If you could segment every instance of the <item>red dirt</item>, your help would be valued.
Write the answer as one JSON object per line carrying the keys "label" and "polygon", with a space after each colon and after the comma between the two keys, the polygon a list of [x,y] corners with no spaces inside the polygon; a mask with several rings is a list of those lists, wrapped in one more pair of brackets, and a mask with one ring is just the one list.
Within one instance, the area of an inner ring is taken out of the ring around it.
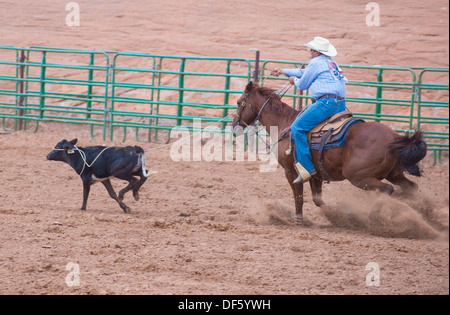
{"label": "red dirt", "polygon": [[[332,183],[324,186],[324,200],[332,210],[323,212],[313,204],[309,187],[305,188],[304,212],[307,223],[302,229],[293,224],[294,205],[289,186],[281,169],[268,173],[259,173],[260,162],[175,162],[170,159],[170,148],[147,152],[148,167],[159,171],[140,190],[141,201],[136,202],[129,193],[124,200],[132,209],[132,214],[124,214],[102,185],[93,186],[86,213],[81,211],[82,185],[76,173],[66,164],[47,161],[45,156],[61,138],[79,138],[79,146],[98,145],[140,145],[147,149],[158,145],[138,142],[130,137],[125,143],[103,141],[98,133],[95,140],[90,139],[87,127],[44,123],[37,133],[17,132],[0,136],[0,294],[449,294],[449,179],[448,156],[444,156],[445,165],[432,166],[431,155],[423,163],[424,177],[414,179],[421,189],[413,198],[406,199],[396,192],[392,198],[362,191],[347,182]],[[305,61],[308,55],[299,45],[317,35],[330,38],[339,51],[337,62],[407,66],[448,66],[448,1],[380,2],[381,27],[365,26],[365,4],[357,1],[274,2],[248,1],[80,1],[82,26],[69,28],[65,24],[65,4],[58,1],[2,1],[0,13],[0,36],[2,43],[25,47],[40,45],[110,50],[145,51],[164,54],[252,57],[251,47],[261,48],[263,58]],[[380,286],[366,286],[366,264],[376,262],[380,269]],[[72,261],[80,267],[80,286],[66,285],[67,266]],[[123,186],[124,182],[112,181],[115,187]]]}
{"label": "red dirt", "polygon": [[[416,181],[422,188],[412,200],[400,200],[358,190],[346,182],[325,185],[324,199],[335,211],[323,214],[312,202],[309,187],[305,189],[305,216],[308,224],[303,229],[293,225],[293,200],[282,170],[270,173],[259,173],[259,166],[267,162],[172,162],[168,148],[146,153],[150,168],[158,170],[141,189],[139,203],[129,195],[124,199],[134,212],[125,215],[101,184],[93,186],[86,213],[80,210],[82,195],[81,180],[69,166],[63,163],[46,161],[45,156],[63,135],[68,139],[78,137],[80,147],[104,142],[89,140],[88,132],[73,127],[43,124],[37,134],[21,132],[0,136],[0,228],[0,269],[2,294],[288,294],[448,294],[448,179],[448,165],[431,167],[429,158],[424,164],[425,176]],[[366,266],[371,261],[380,265],[381,286],[366,287]],[[80,265],[80,286],[70,287],[66,285],[66,266],[70,261]],[[368,214],[373,208],[378,217],[370,221]],[[123,187],[125,183],[115,180],[114,187]],[[141,145],[146,148],[156,147],[155,143]],[[354,214],[350,217],[345,214],[348,209]],[[130,140],[124,144],[136,144]]]}

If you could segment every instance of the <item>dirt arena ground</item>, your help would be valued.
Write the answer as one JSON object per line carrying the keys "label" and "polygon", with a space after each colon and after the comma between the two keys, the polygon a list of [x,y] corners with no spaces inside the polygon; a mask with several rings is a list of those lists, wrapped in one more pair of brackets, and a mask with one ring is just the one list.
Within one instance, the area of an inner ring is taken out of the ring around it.
{"label": "dirt arena ground", "polygon": [[[172,162],[169,148],[150,152],[147,157],[151,168],[159,171],[141,189],[141,200],[137,203],[129,194],[125,200],[132,209],[132,214],[125,214],[100,184],[92,186],[87,212],[80,211],[82,196],[81,180],[67,164],[47,161],[45,157],[64,134],[67,139],[78,137],[80,146],[98,144],[85,132],[70,127],[44,124],[38,134],[20,132],[0,136],[0,221],[0,257],[1,293],[22,294],[320,294],[449,294],[448,204],[448,165],[431,167],[429,158],[424,164],[425,176],[417,180],[421,191],[412,199],[384,197],[376,193],[365,193],[353,187],[347,182],[327,184],[324,190],[324,199],[337,213],[322,213],[312,202],[309,186],[305,188],[305,216],[308,224],[303,229],[293,225],[293,200],[282,170],[268,173],[259,172],[259,166],[268,162]],[[366,264],[376,262],[380,269],[380,287],[366,286]],[[71,261],[80,265],[80,286],[66,286],[67,266]],[[378,213],[376,221],[369,220],[368,213],[374,209]],[[344,214],[350,210],[356,217],[358,225]],[[122,187],[125,183],[115,180],[114,187]],[[146,149],[158,145],[142,144]],[[105,142],[106,145],[121,145],[117,143]]]}
{"label": "dirt arena ground", "polygon": [[[259,172],[262,162],[174,162],[170,157],[170,148],[147,152],[149,168],[159,171],[141,189],[139,202],[127,195],[124,200],[132,209],[132,214],[124,214],[102,185],[92,186],[87,212],[81,212],[82,186],[78,176],[67,164],[47,161],[45,157],[59,140],[78,138],[79,145],[140,145],[147,149],[158,145],[137,142],[130,136],[125,143],[104,141],[98,133],[92,141],[87,127],[43,123],[37,133],[19,132],[0,135],[0,294],[449,294],[449,178],[448,155],[443,156],[444,164],[433,166],[430,155],[423,162],[424,176],[415,180],[421,188],[413,198],[403,198],[399,191],[388,197],[355,189],[349,182],[332,183],[324,186],[324,200],[332,210],[323,212],[313,204],[309,187],[305,187],[305,227],[299,228],[293,224],[294,207],[290,189],[281,169],[268,173]],[[0,43],[26,47],[34,45],[111,50],[145,51],[164,54],[252,57],[251,47],[260,48],[264,58],[304,61],[308,55],[299,45],[317,35],[330,38],[339,51],[337,62],[409,66],[448,66],[449,22],[448,1],[380,1],[380,27],[366,26],[366,2],[350,0],[304,2],[298,1],[192,1],[79,1],[81,12],[81,27],[65,26],[65,3],[60,1],[3,0],[0,6]],[[71,278],[71,262],[79,265],[80,285],[69,286]],[[379,286],[371,286],[371,271],[371,262],[379,267]],[[112,181],[115,188],[123,186],[124,182]]]}

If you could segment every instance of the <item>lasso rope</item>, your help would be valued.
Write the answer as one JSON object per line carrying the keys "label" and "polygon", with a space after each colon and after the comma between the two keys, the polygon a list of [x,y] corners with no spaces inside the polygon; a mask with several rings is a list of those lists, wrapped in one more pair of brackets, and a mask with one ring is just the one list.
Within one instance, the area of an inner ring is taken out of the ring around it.
{"label": "lasso rope", "polygon": [[86,167],[91,168],[104,151],[113,147],[105,147],[95,158],[92,162],[91,164],[87,163],[86,156],[85,152],[80,149],[76,146],[74,144],[74,149],[59,149],[55,148],[52,150],[57,151],[67,151],[68,154],[73,154],[73,151],[78,151],[84,163],[83,162],[83,167],[81,171],[78,175],[82,175]]}
{"label": "lasso rope", "polygon": [[[202,129],[203,130],[215,125],[223,121],[231,116],[236,114],[236,111],[234,111],[234,112],[211,124]],[[152,148],[144,150],[145,151],[151,151],[160,149],[171,146],[173,144],[171,143],[154,148]],[[195,135],[202,132],[202,130],[200,130],[192,133],[189,138],[191,138]]]}
{"label": "lasso rope", "polygon": [[[74,146],[74,149],[59,149],[55,148],[52,150],[59,151],[68,151],[68,154],[71,154],[70,151],[78,151],[83,161],[83,167],[81,171],[78,175],[82,175],[86,167],[91,168],[96,161],[101,155],[103,152],[112,147],[105,147],[94,159],[91,164],[87,163],[86,156],[85,152],[80,149],[76,146]],[[203,130],[210,127],[222,122],[226,119],[233,115],[236,115],[237,110],[232,113],[213,123],[203,128]],[[276,94],[280,95],[281,94],[280,98],[282,98],[292,85],[290,82],[283,87],[283,88],[279,90]],[[157,150],[173,145],[170,143],[158,147],[146,149],[143,152]],[[190,135],[190,139],[197,134],[203,132],[201,131],[194,132]],[[270,146],[269,146],[263,141],[269,149],[273,152]],[[257,132],[257,136],[262,140]],[[266,102],[267,103],[268,99]]]}

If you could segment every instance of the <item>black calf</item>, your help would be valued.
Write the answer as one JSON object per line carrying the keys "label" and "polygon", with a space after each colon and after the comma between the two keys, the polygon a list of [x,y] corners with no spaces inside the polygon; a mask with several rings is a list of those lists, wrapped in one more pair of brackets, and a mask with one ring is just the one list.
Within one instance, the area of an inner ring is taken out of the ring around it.
{"label": "black calf", "polygon": [[[86,210],[86,206],[91,184],[101,181],[111,197],[117,201],[125,213],[130,213],[130,208],[122,202],[125,194],[132,189],[135,200],[139,200],[139,196],[138,191],[151,173],[145,169],[145,154],[142,148],[137,146],[116,147],[93,146],[84,148],[75,146],[77,139],[71,141],[63,140],[57,144],[53,150],[47,156],[48,160],[62,161],[73,167],[76,172],[80,175],[83,183],[83,202],[81,210]],[[117,196],[110,182],[110,177],[115,177],[130,182],[127,186],[119,192]],[[139,180],[132,175],[140,176]]]}

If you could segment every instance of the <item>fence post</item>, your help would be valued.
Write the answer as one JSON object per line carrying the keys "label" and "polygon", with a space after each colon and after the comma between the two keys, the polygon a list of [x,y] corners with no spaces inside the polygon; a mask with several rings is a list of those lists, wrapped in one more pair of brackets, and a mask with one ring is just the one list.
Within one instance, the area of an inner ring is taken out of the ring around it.
{"label": "fence post", "polygon": [[[421,83],[416,81],[416,73],[412,70],[411,69],[413,76],[413,81],[411,101],[410,116],[409,129],[411,130],[413,129],[414,111],[415,110],[414,106],[417,101],[418,111],[420,111],[419,106],[420,108],[420,97],[421,91],[420,84]],[[420,117],[419,113],[417,119],[418,122],[417,127],[417,131],[418,129],[419,131],[420,127],[419,119],[420,121]]]}
{"label": "fence post", "polygon": [[90,61],[89,65],[90,69],[89,68],[88,78],[89,82],[87,96],[88,100],[87,101],[87,112],[86,117],[89,121],[91,117],[92,97],[92,91],[93,71],[95,71],[91,68],[94,66],[94,55],[92,52],[90,55]]}
{"label": "fence post", "polygon": [[[155,79],[159,76],[160,76],[159,69],[159,64],[156,63],[156,58],[152,56],[153,63],[152,70],[154,71],[152,74],[152,82],[151,84],[154,88],[155,84]],[[150,105],[150,109],[149,113],[152,115],[154,114],[156,110],[155,111],[153,100],[154,102],[154,95],[155,89],[151,88],[151,94],[150,99],[152,103]],[[148,141],[151,142],[152,130],[152,128],[148,128]],[[150,117],[149,120],[149,125],[151,126],[155,124],[153,123],[155,119]],[[156,140],[156,132],[155,134],[155,142]]]}
{"label": "fence post", "polygon": [[[161,73],[162,67],[163,57],[161,57],[159,58],[159,62],[157,65],[157,70],[159,70],[158,75],[158,86],[159,88],[161,84],[162,72]],[[156,113],[159,114],[159,110],[160,106],[159,103],[160,99],[161,91],[160,89],[157,90]],[[158,130],[156,127],[155,132],[155,136],[154,134],[155,143],[158,139]],[[154,121],[156,126],[157,125],[159,124],[159,119],[157,116]],[[170,136],[168,139],[169,142],[170,138]]]}
{"label": "fence post", "polygon": [[383,69],[379,69],[378,72],[377,77],[377,81],[379,85],[377,88],[376,101],[377,101],[376,105],[375,114],[375,120],[376,122],[380,122],[380,119],[377,119],[380,117],[381,111],[381,102],[380,104],[382,97],[382,86],[380,86],[382,83],[382,79]]}
{"label": "fence post", "polygon": [[46,51],[43,51],[42,54],[41,74],[40,79],[40,103],[39,107],[40,109],[39,115],[39,119],[41,119],[44,117],[45,103],[45,89],[46,69],[46,65],[45,67],[46,61]]}
{"label": "fence post", "polygon": [[[109,64],[109,58],[107,54],[107,67],[106,71],[105,94],[104,118],[103,127],[103,140],[107,139],[106,138],[106,133],[108,118],[109,116],[110,130],[110,138],[112,142],[114,135],[113,132],[114,108],[114,97],[115,75],[115,63],[117,55],[115,56],[112,64]],[[108,97],[109,86],[111,86],[111,102],[109,107],[108,105],[109,95]],[[92,138],[92,133],[91,136]]]}
{"label": "fence post", "polygon": [[[230,68],[231,60],[228,60],[227,62],[226,73],[228,75],[225,79],[225,89],[226,91],[224,95],[224,105],[227,106],[229,102],[229,94],[228,90],[230,89],[230,75],[229,77],[230,72]],[[224,118],[228,116],[228,108],[224,108],[222,117]],[[228,123],[223,122],[222,125],[222,129],[225,129],[227,124]]]}
{"label": "fence post", "polygon": [[[299,91],[298,106],[298,110],[303,110],[303,90],[301,90]],[[301,67],[301,69],[304,69],[306,65],[306,63],[304,63]],[[294,99],[294,105],[295,103],[295,97]]]}
{"label": "fence post", "polygon": [[181,60],[180,68],[179,85],[179,97],[178,101],[177,120],[177,126],[181,126],[182,121],[181,117],[183,112],[183,107],[182,105],[184,101],[184,96],[183,98],[184,90],[183,92],[184,86],[184,77],[185,65],[186,59],[184,58],[182,59]]}
{"label": "fence post", "polygon": [[259,67],[260,53],[259,49],[251,49],[256,51],[255,62],[254,78],[254,82],[258,83],[259,81]]}
{"label": "fence post", "polygon": [[24,80],[23,82],[24,76],[24,71],[25,67],[23,64],[25,60],[25,54],[24,50],[21,50],[19,63],[20,62],[21,63],[20,67],[19,76],[20,81],[19,82],[19,101],[18,105],[19,107],[19,111],[18,113],[20,118],[18,121],[18,130],[22,130],[23,128],[23,117],[25,112],[23,108],[24,104]]}

